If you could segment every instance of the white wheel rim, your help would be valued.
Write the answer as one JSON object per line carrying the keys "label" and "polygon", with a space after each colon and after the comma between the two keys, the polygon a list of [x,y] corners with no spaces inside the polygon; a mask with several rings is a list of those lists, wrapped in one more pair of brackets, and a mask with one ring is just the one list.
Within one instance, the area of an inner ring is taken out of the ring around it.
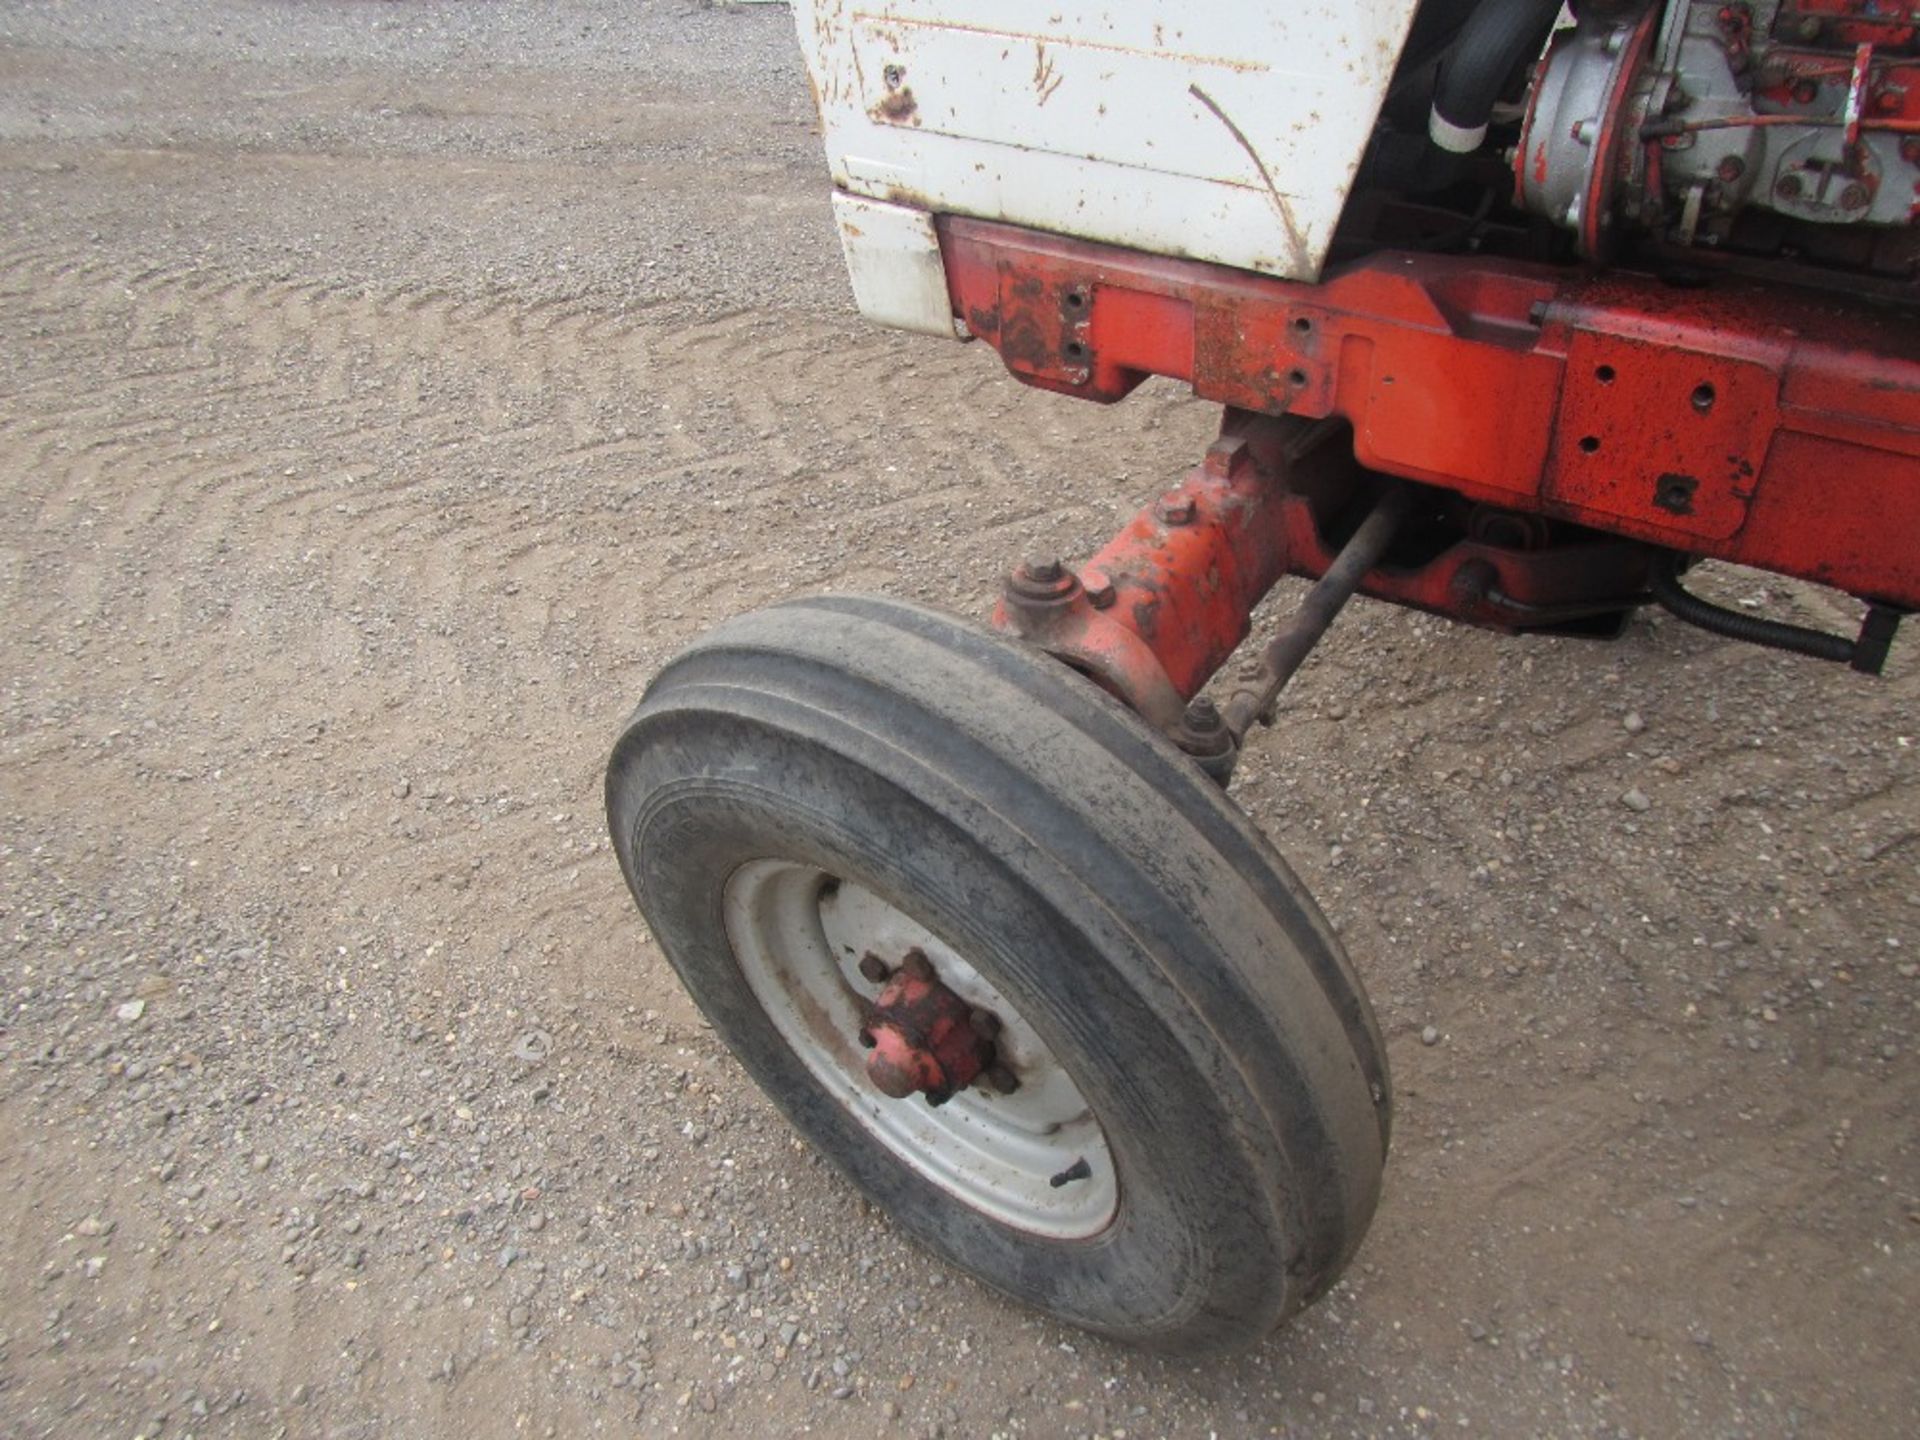
{"label": "white wheel rim", "polygon": [[[725,928],[741,971],[766,1014],[812,1075],[861,1126],[907,1165],[956,1199],[1008,1226],[1053,1239],[1082,1239],[1108,1227],[1118,1207],[1117,1179],[1106,1137],[1080,1090],[1043,1041],[994,986],[931,932],[865,888],[804,864],[768,858],[743,865],[726,882],[723,903]],[[894,1101],[878,1091],[865,1074],[866,1052],[858,1039],[864,1013],[881,988],[859,973],[859,960],[870,951],[895,966],[915,947],[925,953],[942,982],[971,1004],[999,1017],[998,1054],[1021,1081],[1012,1095],[976,1085],[934,1108],[920,1094]],[[1051,1182],[1084,1159],[1089,1174],[1056,1186]]]}

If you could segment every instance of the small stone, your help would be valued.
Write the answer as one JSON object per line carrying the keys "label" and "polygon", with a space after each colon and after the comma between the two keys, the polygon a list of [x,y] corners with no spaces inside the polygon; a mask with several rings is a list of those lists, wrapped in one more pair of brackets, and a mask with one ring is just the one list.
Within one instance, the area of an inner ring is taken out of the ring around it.
{"label": "small stone", "polygon": [[250,1163],[252,1170],[256,1173],[264,1172],[271,1166],[272,1157],[265,1153],[257,1153],[252,1156]]}
{"label": "small stone", "polygon": [[525,1063],[534,1064],[544,1061],[552,1050],[553,1042],[551,1035],[542,1029],[531,1029],[519,1036],[512,1047],[515,1057]]}
{"label": "small stone", "polygon": [[1441,1036],[1440,1031],[1434,1025],[1427,1025],[1421,1032],[1421,1041],[1423,1045],[1430,1047],[1439,1043]]}
{"label": "small stone", "polygon": [[1650,810],[1652,802],[1649,797],[1636,786],[1620,796],[1620,803],[1630,810],[1640,814]]}
{"label": "small stone", "polygon": [[109,1234],[113,1228],[112,1222],[105,1221],[97,1216],[90,1216],[81,1221],[75,1228],[75,1233],[80,1236],[89,1238]]}
{"label": "small stone", "polygon": [[310,1395],[310,1390],[307,1384],[301,1383],[295,1386],[289,1397],[290,1404],[301,1405],[305,1404]]}
{"label": "small stone", "polygon": [[1630,734],[1641,734],[1646,728],[1646,722],[1639,712],[1630,710],[1622,720],[1623,728]]}
{"label": "small stone", "polygon": [[509,1307],[508,1316],[509,1327],[514,1330],[523,1330],[529,1327],[531,1318],[529,1306],[522,1304]]}
{"label": "small stone", "polygon": [[146,1005],[145,1000],[136,998],[125,1002],[117,1007],[116,1016],[121,1022],[132,1023],[138,1021],[143,1016]]}

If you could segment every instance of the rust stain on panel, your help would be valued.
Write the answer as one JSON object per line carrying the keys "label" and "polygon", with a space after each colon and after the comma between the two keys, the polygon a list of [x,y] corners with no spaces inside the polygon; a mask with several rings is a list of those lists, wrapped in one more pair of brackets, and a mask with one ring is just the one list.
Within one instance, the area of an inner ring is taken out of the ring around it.
{"label": "rust stain on panel", "polygon": [[1311,272],[1310,254],[1287,197],[1279,190],[1266,165],[1245,134],[1210,95],[1197,82],[1189,85],[1189,93],[1220,121],[1251,160],[1262,180],[1283,226],[1290,251],[1292,274],[1303,275]]}

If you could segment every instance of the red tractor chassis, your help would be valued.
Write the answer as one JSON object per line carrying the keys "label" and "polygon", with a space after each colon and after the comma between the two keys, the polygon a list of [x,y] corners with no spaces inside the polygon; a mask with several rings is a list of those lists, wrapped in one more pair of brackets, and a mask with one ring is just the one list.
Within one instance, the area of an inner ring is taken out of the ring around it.
{"label": "red tractor chassis", "polygon": [[1246,635],[1252,607],[1283,574],[1321,576],[1391,479],[1417,482],[1413,502],[1380,561],[1352,579],[1360,592],[1503,630],[1615,631],[1664,563],[1705,556],[1813,580],[1870,600],[1885,620],[1920,603],[1920,329],[1857,300],[1726,278],[1691,288],[1632,273],[1574,273],[1510,261],[1380,252],[1312,286],[950,216],[938,221],[953,313],[1025,383],[1104,402],[1120,400],[1150,374],[1174,377],[1229,408],[1221,439],[1186,480],[1141,513],[1075,575],[1044,562],[1015,573],[998,620],[1097,677],[1162,729],[1175,730],[1192,698]]}

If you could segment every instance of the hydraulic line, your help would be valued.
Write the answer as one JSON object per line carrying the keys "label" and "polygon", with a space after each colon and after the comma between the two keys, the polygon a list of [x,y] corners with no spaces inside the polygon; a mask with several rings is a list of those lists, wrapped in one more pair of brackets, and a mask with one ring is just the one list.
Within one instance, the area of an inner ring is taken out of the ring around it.
{"label": "hydraulic line", "polygon": [[1902,612],[1891,606],[1870,604],[1859,640],[1726,609],[1687,591],[1678,578],[1685,557],[1675,554],[1650,569],[1648,586],[1655,600],[1679,619],[1723,637],[1847,665],[1863,673],[1880,674]]}

